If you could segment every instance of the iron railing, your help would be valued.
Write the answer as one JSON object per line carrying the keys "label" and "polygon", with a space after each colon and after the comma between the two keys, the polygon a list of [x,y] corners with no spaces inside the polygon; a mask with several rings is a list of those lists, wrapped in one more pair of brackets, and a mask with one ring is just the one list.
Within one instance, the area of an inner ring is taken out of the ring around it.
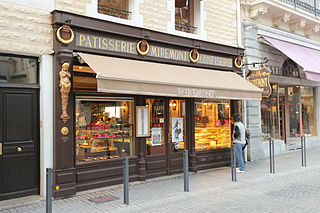
{"label": "iron railing", "polygon": [[104,5],[98,4],[98,12],[103,14],[112,16],[124,19],[129,19],[129,17],[131,13],[132,12],[116,8],[111,7]]}
{"label": "iron railing", "polygon": [[183,24],[178,22],[175,22],[175,29],[179,31],[190,33],[195,33],[195,32],[197,29],[197,27],[192,26]]}
{"label": "iron railing", "polygon": [[315,15],[316,16],[320,16],[320,9],[318,9],[319,5],[317,5],[317,0],[313,0],[313,3],[311,4],[304,2],[306,1],[300,0],[277,0],[283,2],[292,6],[295,8],[303,10],[307,12]]}

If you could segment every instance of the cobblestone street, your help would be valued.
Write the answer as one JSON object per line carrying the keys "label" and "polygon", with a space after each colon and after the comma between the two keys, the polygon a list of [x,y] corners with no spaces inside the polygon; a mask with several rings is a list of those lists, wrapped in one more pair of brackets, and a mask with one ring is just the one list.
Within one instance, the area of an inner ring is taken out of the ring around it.
{"label": "cobblestone street", "polygon": [[[57,199],[53,201],[53,212],[78,212],[76,213],[85,212],[292,212],[320,212],[320,184],[318,180],[320,175],[320,148],[307,149],[307,167],[301,167],[301,151],[295,151],[275,158],[276,174],[269,174],[269,160],[263,160],[246,164],[246,173],[237,175],[237,183],[231,182],[231,177],[230,168],[224,168],[190,174],[190,192],[187,193],[183,192],[183,176],[179,175],[168,177],[164,177],[153,179],[143,182],[136,182],[130,183],[130,204],[127,206],[123,204],[123,196],[122,185],[82,192],[72,197],[64,199]],[[0,212],[45,212],[45,203],[43,198],[34,197],[20,199],[0,202]],[[103,203],[96,203],[89,200],[107,195],[111,195],[120,199]]]}

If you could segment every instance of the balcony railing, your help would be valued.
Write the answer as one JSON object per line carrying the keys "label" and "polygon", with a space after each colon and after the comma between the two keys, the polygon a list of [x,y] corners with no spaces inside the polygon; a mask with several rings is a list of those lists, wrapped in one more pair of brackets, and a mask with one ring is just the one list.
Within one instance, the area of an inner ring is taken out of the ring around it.
{"label": "balcony railing", "polygon": [[112,16],[124,19],[129,19],[129,17],[131,13],[132,12],[124,10],[116,8],[115,8],[108,6],[99,4],[98,7],[98,11],[99,13]]}
{"label": "balcony railing", "polygon": [[190,33],[195,33],[195,32],[197,28],[197,27],[192,26],[183,24],[178,22],[175,22],[175,29],[179,31]]}
{"label": "balcony railing", "polygon": [[277,0],[283,2],[292,6],[298,9],[300,9],[312,14],[314,14],[316,16],[320,16],[320,10],[318,9],[320,5],[318,3],[317,5],[317,0],[298,0]]}

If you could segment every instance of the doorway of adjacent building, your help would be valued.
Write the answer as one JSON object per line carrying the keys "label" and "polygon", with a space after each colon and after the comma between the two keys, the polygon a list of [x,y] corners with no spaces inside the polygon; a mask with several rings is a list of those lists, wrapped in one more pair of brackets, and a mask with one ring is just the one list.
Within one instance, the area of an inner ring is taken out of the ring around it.
{"label": "doorway of adjacent building", "polygon": [[39,193],[39,122],[38,89],[22,89],[0,88],[0,200],[1,200],[35,194]]}

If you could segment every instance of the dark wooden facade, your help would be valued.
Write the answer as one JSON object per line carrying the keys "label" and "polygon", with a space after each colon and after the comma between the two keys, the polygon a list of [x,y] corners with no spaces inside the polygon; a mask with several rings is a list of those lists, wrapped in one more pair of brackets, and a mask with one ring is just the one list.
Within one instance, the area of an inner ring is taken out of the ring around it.
{"label": "dark wooden facade", "polygon": [[[69,44],[62,44],[56,39],[54,39],[54,74],[53,78],[54,92],[54,185],[53,191],[55,197],[67,196],[74,194],[78,191],[122,183],[122,172],[123,158],[103,160],[96,162],[90,162],[77,165],[75,159],[75,96],[80,95],[103,96],[108,97],[115,95],[119,97],[124,95],[96,93],[97,91],[89,91],[84,85],[81,91],[81,85],[77,85],[77,90],[74,90],[74,83],[72,86],[68,104],[68,112],[71,117],[65,124],[60,118],[61,110],[61,101],[59,89],[59,73],[62,63],[66,62],[70,63],[70,71],[73,79],[72,65],[77,60],[73,55],[74,52],[84,52],[92,54],[102,55],[154,62],[213,69],[217,70],[226,71],[241,72],[236,67],[230,68],[162,59],[158,58],[115,52],[109,52],[97,49],[93,49],[77,47],[73,41]],[[188,50],[193,49],[201,43],[201,51],[208,54],[213,54],[218,56],[235,58],[242,53],[242,49],[191,39],[176,36],[145,29],[114,23],[59,11],[53,11],[53,18],[54,38],[58,28],[67,23],[74,32],[88,33],[92,35],[107,36],[115,37],[119,39],[137,41],[143,39],[147,39],[150,44],[160,44],[163,46],[173,47]],[[167,151],[166,155],[152,156],[146,156],[146,142],[145,138],[135,138],[135,150],[136,156],[130,157],[130,181],[140,180],[183,172],[183,152],[171,153]],[[195,152],[194,137],[194,121],[193,117],[194,107],[194,99],[185,97],[187,121],[186,133],[187,147],[189,150],[190,170],[195,172],[204,169],[226,166],[230,164],[230,149],[223,149],[200,152]],[[147,96],[138,96],[130,95],[134,100],[135,106],[145,106]],[[66,127],[70,130],[66,136],[61,133],[61,127]],[[169,101],[170,97],[161,97],[165,100],[166,106],[169,106]],[[166,134],[169,130],[167,124]]]}

